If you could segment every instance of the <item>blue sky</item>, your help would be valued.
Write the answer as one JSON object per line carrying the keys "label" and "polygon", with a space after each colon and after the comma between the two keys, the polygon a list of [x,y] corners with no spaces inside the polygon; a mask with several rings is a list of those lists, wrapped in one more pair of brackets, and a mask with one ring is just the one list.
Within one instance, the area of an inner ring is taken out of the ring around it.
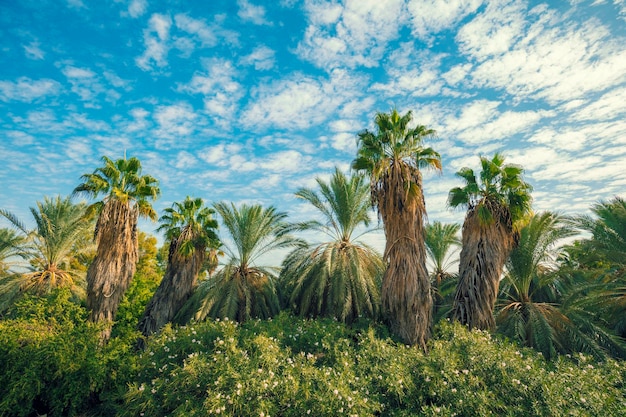
{"label": "blue sky", "polygon": [[[437,138],[427,143],[443,155],[443,174],[425,174],[426,204],[430,220],[462,222],[463,212],[446,209],[447,190],[460,184],[453,174],[463,166],[477,167],[478,157],[504,151],[508,161],[524,165],[527,179],[534,187],[534,208],[584,214],[592,203],[626,193],[626,0],[514,1],[446,0],[261,1],[257,0],[169,1],[137,0],[1,1],[0,7],[0,206],[30,221],[28,209],[45,196],[69,195],[82,176],[100,166],[100,157],[138,156],[146,173],[159,178],[163,196],[154,204],[158,212],[189,195],[212,201],[257,202],[288,212],[294,221],[313,217],[314,210],[292,196],[300,186],[314,187],[316,177],[328,178],[336,165],[346,172],[356,152],[356,133],[371,126],[376,111],[413,110],[415,121],[437,130]],[[145,222],[141,228],[152,233],[156,226]]]}

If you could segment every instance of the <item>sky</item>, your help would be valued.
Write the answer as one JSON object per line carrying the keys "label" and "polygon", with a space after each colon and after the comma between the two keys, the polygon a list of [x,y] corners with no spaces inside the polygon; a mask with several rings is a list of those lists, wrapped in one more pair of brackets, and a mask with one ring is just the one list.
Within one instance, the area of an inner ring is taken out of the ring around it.
{"label": "sky", "polygon": [[[478,168],[479,157],[503,152],[507,162],[523,165],[526,179],[533,187],[534,209],[584,214],[598,201],[626,195],[626,0],[562,0],[545,2],[513,0],[358,0],[336,1],[256,0],[166,1],[144,0],[0,0],[0,207],[30,223],[29,209],[46,196],[69,195],[80,182],[80,176],[101,167],[103,154],[113,159],[135,156],[141,160],[144,173],[158,178],[162,195],[153,205],[158,212],[187,196],[202,197],[207,202],[259,203],[288,213],[293,222],[315,218],[315,209],[293,195],[301,187],[316,187],[315,178],[328,179],[336,167],[347,173],[356,153],[358,132],[372,128],[376,112],[413,111],[414,122],[436,130],[437,136],[424,142],[442,154],[443,173],[424,172],[424,189],[429,221],[462,222],[464,212],[446,207],[447,191],[462,184],[454,174],[462,167]],[[382,249],[383,236],[380,231],[367,238],[375,246]],[[157,224],[143,221],[139,227],[155,236]]]}

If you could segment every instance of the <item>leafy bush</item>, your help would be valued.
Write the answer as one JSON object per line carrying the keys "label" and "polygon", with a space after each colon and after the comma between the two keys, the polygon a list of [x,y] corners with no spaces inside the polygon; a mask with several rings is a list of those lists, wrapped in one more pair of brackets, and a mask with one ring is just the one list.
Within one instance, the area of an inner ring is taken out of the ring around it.
{"label": "leafy bush", "polygon": [[490,334],[478,331],[470,332],[460,325],[444,322],[437,328],[428,353],[394,342],[376,327],[349,328],[332,320],[301,320],[282,314],[271,321],[255,321],[240,325],[227,321],[209,321],[179,328],[168,327],[159,335],[149,340],[147,349],[139,359],[140,372],[126,394],[122,415],[182,415],[293,416],[385,415],[394,416],[432,415],[466,416],[499,415],[517,416],[604,415],[611,416],[626,415],[625,381],[626,369],[624,362],[610,361],[599,363],[581,355],[571,358],[563,357],[554,362],[548,362],[536,352],[493,338]]}
{"label": "leafy bush", "polygon": [[98,393],[107,390],[112,390],[116,380],[130,375],[122,352],[129,349],[114,342],[104,347],[100,345],[100,328],[86,322],[87,313],[84,308],[70,300],[69,290],[61,290],[52,293],[49,297],[28,296],[16,303],[7,320],[0,321],[0,415],[13,416],[43,415],[58,416],[77,415],[98,402]]}

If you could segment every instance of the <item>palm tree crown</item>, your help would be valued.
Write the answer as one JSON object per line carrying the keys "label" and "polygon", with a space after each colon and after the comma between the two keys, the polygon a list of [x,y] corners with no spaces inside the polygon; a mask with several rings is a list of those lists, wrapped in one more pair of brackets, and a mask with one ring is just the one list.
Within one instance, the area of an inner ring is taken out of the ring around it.
{"label": "palm tree crown", "polygon": [[73,268],[71,261],[89,248],[89,229],[94,225],[85,218],[86,205],[82,203],[76,204],[71,201],[70,197],[62,198],[58,196],[54,198],[44,197],[44,202],[37,202],[37,207],[30,208],[35,224],[34,229],[30,230],[14,215],[6,211],[0,211],[0,215],[4,216],[23,236],[12,235],[11,243],[20,247],[13,246],[11,253],[18,255],[29,261],[30,272],[12,275],[2,281],[3,295],[17,295],[16,290],[31,290],[39,294],[46,293],[55,288],[66,287],[80,295],[83,289],[84,278],[81,273]]}
{"label": "palm tree crown", "polygon": [[314,221],[301,224],[300,229],[320,232],[329,236],[332,240],[313,246],[307,245],[297,249],[288,255],[284,262],[280,278],[286,288],[289,303],[297,313],[307,316],[327,315],[348,322],[361,315],[374,317],[378,314],[380,300],[379,287],[384,267],[381,256],[365,244],[351,238],[360,225],[368,226],[370,222],[368,212],[370,207],[369,186],[362,175],[354,175],[349,179],[337,169],[328,184],[318,177],[319,194],[313,189],[301,188],[295,195],[310,203],[320,211],[325,218],[325,222]]}
{"label": "palm tree crown", "polygon": [[268,318],[279,312],[279,300],[276,292],[275,283],[278,267],[261,266],[257,264],[262,256],[272,251],[285,249],[301,244],[300,240],[294,238],[289,232],[294,228],[286,222],[287,214],[277,211],[274,207],[264,208],[260,205],[242,205],[238,208],[233,204],[221,202],[214,205],[230,238],[230,242],[225,244],[224,251],[228,258],[227,264],[212,277],[203,282],[181,313],[181,320],[187,318],[204,319],[205,317],[233,319],[242,322],[251,318]]}
{"label": "palm tree crown", "polygon": [[119,159],[115,161],[103,155],[104,166],[97,168],[93,173],[80,176],[85,181],[74,189],[74,194],[85,194],[94,199],[104,194],[104,200],[97,202],[90,206],[90,210],[101,211],[103,205],[110,200],[117,200],[124,204],[136,203],[140,216],[156,220],[158,215],[148,200],[155,200],[160,194],[158,182],[153,176],[143,175],[140,160],[135,157]]}

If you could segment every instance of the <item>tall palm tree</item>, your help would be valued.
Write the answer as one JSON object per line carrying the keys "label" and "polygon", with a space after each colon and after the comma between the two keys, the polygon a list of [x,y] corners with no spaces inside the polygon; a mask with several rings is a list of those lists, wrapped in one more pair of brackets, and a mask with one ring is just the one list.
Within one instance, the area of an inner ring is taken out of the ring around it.
{"label": "tall palm tree", "polygon": [[307,201],[322,213],[325,222],[314,221],[301,224],[301,229],[318,232],[331,240],[314,246],[307,245],[295,250],[286,257],[280,277],[283,286],[287,288],[289,303],[297,314],[305,316],[330,316],[344,322],[350,322],[360,316],[376,317],[379,311],[380,297],[380,283],[384,269],[382,258],[375,250],[357,239],[371,229],[353,238],[360,226],[369,226],[370,221],[368,213],[371,205],[369,197],[369,185],[361,174],[348,178],[336,168],[329,184],[317,177],[319,192],[308,188],[302,188],[296,192],[296,196]]}
{"label": "tall palm tree", "polygon": [[405,343],[426,348],[426,341],[430,338],[432,319],[432,299],[428,274],[426,267],[426,252],[424,240],[424,222],[426,213],[420,168],[442,169],[440,155],[431,148],[423,148],[424,138],[433,136],[435,132],[422,125],[411,127],[412,114],[409,110],[403,117],[395,109],[390,113],[377,113],[375,118],[376,130],[372,132],[368,130],[359,133],[357,156],[351,167],[370,176],[371,198],[383,222],[386,239],[384,258],[389,264],[383,277],[381,298],[383,311],[390,323],[392,331]]}
{"label": "tall palm tree", "polygon": [[513,164],[504,164],[504,157],[497,152],[491,160],[485,157],[480,158],[482,170],[478,179],[471,168],[463,168],[455,174],[465,182],[464,187],[455,187],[449,192],[448,203],[450,207],[463,207],[467,209],[462,231],[462,248],[460,256],[459,277],[453,308],[453,317],[471,328],[494,330],[495,326],[493,311],[505,262],[511,250],[515,247],[518,236],[514,224],[530,211],[532,187],[522,179],[523,168]]}
{"label": "tall palm tree", "polygon": [[35,222],[35,229],[29,229],[12,213],[0,209],[0,214],[8,220],[20,235],[9,233],[4,241],[12,246],[8,253],[20,256],[28,261],[28,272],[10,275],[1,281],[0,287],[3,295],[1,305],[6,308],[19,292],[29,291],[40,295],[48,293],[53,289],[61,287],[70,288],[77,296],[84,293],[84,276],[72,266],[72,260],[81,253],[89,249],[88,238],[89,228],[94,225],[85,218],[86,205],[82,203],[76,204],[71,201],[70,197],[62,198],[58,196],[54,198],[44,197],[43,202],[37,202],[37,207],[31,207],[30,211]]}
{"label": "tall palm tree", "polygon": [[238,208],[233,204],[221,202],[214,204],[215,210],[221,215],[223,225],[228,233],[230,244],[225,241],[224,252],[228,258],[227,262],[216,274],[200,284],[197,290],[176,319],[182,321],[189,318],[200,320],[207,318],[226,318],[242,322],[252,318],[268,318],[278,313],[280,307],[275,285],[276,278],[279,268],[258,265],[259,258],[275,250],[287,249],[303,243],[291,235],[292,226],[286,223],[287,214],[277,211],[274,207],[264,208],[259,204],[251,205],[243,204]]}
{"label": "tall palm tree", "polygon": [[205,263],[209,250],[218,248],[220,244],[216,231],[218,224],[213,217],[215,211],[205,206],[202,198],[193,198],[187,197],[182,203],[176,202],[169,208],[165,209],[165,213],[160,219],[161,225],[158,230],[165,232],[166,239],[169,243],[169,250],[167,268],[160,284],[147,306],[138,327],[145,336],[155,333],[164,325],[172,320],[176,314],[189,298],[193,292],[196,286],[198,275]]}
{"label": "tall palm tree", "polygon": [[98,217],[94,236],[97,246],[97,253],[87,272],[87,303],[92,321],[107,323],[101,337],[106,341],[110,335],[110,329],[120,302],[135,272],[138,255],[137,224],[139,216],[156,220],[157,216],[150,202],[158,197],[160,193],[157,180],[150,175],[143,175],[140,161],[135,157],[119,159],[114,161],[103,155],[103,166],[98,168],[91,174],[85,174],[80,178],[85,181],[75,188],[74,194],[85,194],[95,199],[104,194],[103,199],[92,204],[88,209],[92,212],[98,212]]}
{"label": "tall palm tree", "polygon": [[461,241],[458,235],[460,230],[460,225],[456,223],[446,224],[436,221],[426,225],[425,232],[425,242],[428,257],[432,265],[432,270],[430,274],[434,297],[434,306],[433,311],[435,316],[443,303],[444,297],[442,285],[445,281],[446,285],[451,279],[456,278],[456,274],[449,272],[455,261],[452,257],[456,252],[456,248],[461,246]]}

